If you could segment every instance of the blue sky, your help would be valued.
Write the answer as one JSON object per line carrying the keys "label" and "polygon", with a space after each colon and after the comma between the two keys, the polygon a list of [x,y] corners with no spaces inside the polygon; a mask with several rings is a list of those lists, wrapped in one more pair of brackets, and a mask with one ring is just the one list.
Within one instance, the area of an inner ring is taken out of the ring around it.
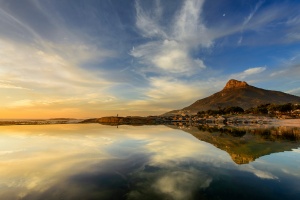
{"label": "blue sky", "polygon": [[93,117],[109,115],[144,115],[161,114],[170,110],[181,108],[222,89],[228,80],[232,78],[245,81],[252,85],[266,89],[277,90],[300,96],[300,11],[300,2],[295,0],[267,0],[263,1],[247,0],[135,0],[0,0],[0,66],[1,118]]}

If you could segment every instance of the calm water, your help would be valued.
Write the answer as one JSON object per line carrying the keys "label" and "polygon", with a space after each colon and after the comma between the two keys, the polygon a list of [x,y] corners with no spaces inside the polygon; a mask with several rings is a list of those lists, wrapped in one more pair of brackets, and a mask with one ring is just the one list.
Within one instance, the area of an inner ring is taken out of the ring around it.
{"label": "calm water", "polygon": [[155,126],[106,126],[96,124],[80,125],[53,125],[31,126],[0,126],[0,199],[10,200],[19,199],[42,200],[49,199],[53,200],[66,199],[179,199],[300,199],[300,140],[278,136],[272,137],[264,132],[227,131],[209,130],[204,128],[188,127],[181,130],[177,127]]}

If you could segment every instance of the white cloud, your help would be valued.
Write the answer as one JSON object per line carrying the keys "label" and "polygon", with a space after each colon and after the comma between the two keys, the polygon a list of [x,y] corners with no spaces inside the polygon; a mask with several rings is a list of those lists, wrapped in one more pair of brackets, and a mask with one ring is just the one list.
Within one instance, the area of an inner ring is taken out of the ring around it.
{"label": "white cloud", "polygon": [[139,1],[136,1],[136,9],[137,13],[136,20],[136,24],[143,36],[151,38],[154,37],[152,40],[138,46],[133,49],[130,54],[134,57],[137,58],[140,63],[144,65],[144,68],[138,70],[144,73],[151,72],[155,72],[159,74],[164,74],[168,73],[174,76],[189,76],[204,69],[206,67],[202,59],[192,56],[191,52],[196,48],[200,47],[209,47],[212,45],[212,41],[209,36],[210,35],[204,25],[201,21],[200,17],[203,1],[199,0],[188,0],[184,2],[182,7],[175,18],[174,16],[173,22],[163,28],[160,24],[160,20],[162,15],[162,8],[158,2],[156,5],[156,9],[152,12],[145,11],[140,5]]}
{"label": "white cloud", "polygon": [[156,1],[156,6],[153,10],[155,11],[151,12],[146,12],[142,9],[140,5],[140,1],[137,0],[135,5],[137,14],[136,19],[136,25],[140,30],[143,36],[146,37],[161,37],[166,38],[167,36],[163,29],[159,24],[159,22],[161,19],[162,9],[160,6],[160,5],[159,1]]}
{"label": "white cloud", "polygon": [[266,67],[256,67],[254,68],[250,68],[248,69],[243,72],[246,76],[255,74],[260,73],[266,70]]}
{"label": "white cloud", "polygon": [[160,68],[169,72],[174,73],[185,73],[187,74],[197,69],[203,69],[206,67],[205,66],[202,60],[198,59],[192,59],[188,54],[186,50],[180,48],[180,45],[174,41],[169,41],[165,40],[163,44],[163,47],[161,52],[153,59],[153,63]]}
{"label": "white cloud", "polygon": [[233,78],[237,79],[241,80],[239,79],[244,79],[251,76],[259,74],[263,72],[268,68],[266,67],[253,67],[255,68],[250,68],[246,70],[243,71],[243,72],[231,75],[230,77]]}
{"label": "white cloud", "polygon": [[135,57],[140,59],[141,63],[155,67],[155,69],[150,67],[143,69],[145,72],[150,71],[154,71],[161,74],[168,74],[170,73],[174,75],[191,75],[198,71],[206,68],[206,67],[202,60],[198,59],[199,58],[194,59],[189,55],[188,50],[181,46],[179,42],[173,41],[165,40],[160,42],[151,42],[144,45],[139,46],[132,50],[131,55]]}
{"label": "white cloud", "polygon": [[186,45],[190,47],[196,47],[199,45],[205,47],[209,47],[212,45],[212,41],[208,32],[208,31],[205,26],[202,22],[200,17],[202,10],[202,6],[204,2],[203,0],[186,0],[183,5],[183,6],[180,11],[178,16],[175,19],[175,23],[173,29],[173,34],[176,39],[183,42]]}

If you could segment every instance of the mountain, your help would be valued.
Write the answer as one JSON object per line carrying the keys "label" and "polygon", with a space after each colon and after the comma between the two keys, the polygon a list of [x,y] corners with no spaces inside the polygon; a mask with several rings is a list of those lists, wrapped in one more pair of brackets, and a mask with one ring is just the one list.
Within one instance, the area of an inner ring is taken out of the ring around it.
{"label": "mountain", "polygon": [[232,79],[227,82],[224,88],[220,91],[210,96],[203,99],[198,100],[189,106],[179,110],[175,110],[164,114],[165,115],[171,115],[178,114],[182,113],[195,114],[199,111],[205,111],[210,109],[215,110],[222,108],[234,106],[238,106],[246,109],[260,105],[270,103],[275,104],[296,103],[300,103],[300,97],[278,91],[267,90],[255,87],[250,85],[244,81],[240,81]]}

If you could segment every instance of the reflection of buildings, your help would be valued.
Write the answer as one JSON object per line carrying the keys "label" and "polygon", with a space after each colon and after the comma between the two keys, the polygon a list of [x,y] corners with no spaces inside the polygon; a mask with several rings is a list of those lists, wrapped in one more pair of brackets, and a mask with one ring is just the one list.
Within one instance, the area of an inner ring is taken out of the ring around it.
{"label": "reflection of buildings", "polygon": [[293,149],[300,147],[300,128],[289,127],[257,128],[256,129],[252,128],[242,127],[244,128],[230,127],[213,127],[205,126],[193,127],[183,126],[179,127],[172,125],[169,127],[175,128],[179,128],[184,131],[189,133],[200,140],[207,142],[222,150],[228,152],[234,162],[238,164],[247,164],[262,156],[267,155],[274,153],[286,151],[290,151]]}

